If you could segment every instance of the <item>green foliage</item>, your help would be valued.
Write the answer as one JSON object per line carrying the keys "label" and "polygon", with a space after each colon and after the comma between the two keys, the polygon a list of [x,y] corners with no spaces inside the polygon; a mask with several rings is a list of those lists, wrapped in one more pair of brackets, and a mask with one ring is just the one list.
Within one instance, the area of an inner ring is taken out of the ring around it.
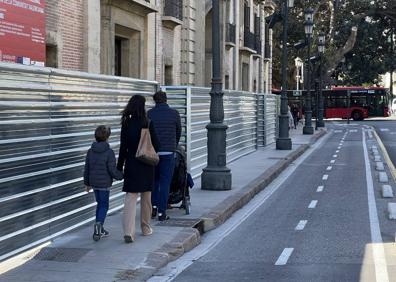
{"label": "green foliage", "polygon": [[[395,69],[396,65],[392,51],[390,39],[392,31],[396,34],[396,0],[378,0],[374,1],[360,0],[337,0],[303,1],[295,0],[295,6],[289,13],[288,39],[289,53],[289,85],[294,86],[295,82],[294,61],[295,57],[306,58],[306,48],[295,50],[292,46],[297,42],[305,38],[304,27],[304,10],[309,7],[315,8],[314,23],[314,34],[312,39],[311,56],[317,53],[317,36],[321,30],[326,34],[326,45],[324,73],[328,75],[327,83],[336,84],[353,85],[374,84],[378,82],[379,75]],[[273,72],[273,81],[274,87],[280,87],[280,75],[281,42],[282,24],[278,24],[274,29]],[[342,56],[344,47],[351,35],[351,29],[355,25],[358,29],[355,43],[351,50]],[[334,20],[331,22],[332,6],[334,13]],[[333,61],[340,57],[338,62]],[[330,66],[334,65],[335,69]]]}

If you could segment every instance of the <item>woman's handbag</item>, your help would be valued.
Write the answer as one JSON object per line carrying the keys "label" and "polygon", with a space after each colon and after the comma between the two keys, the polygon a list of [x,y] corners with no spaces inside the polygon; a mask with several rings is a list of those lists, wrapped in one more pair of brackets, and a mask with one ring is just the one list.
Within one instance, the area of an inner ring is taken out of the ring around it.
{"label": "woman's handbag", "polygon": [[139,142],[135,157],[142,162],[152,166],[156,166],[159,162],[159,157],[154,148],[151,141],[151,137],[149,127],[150,129],[150,121],[149,119],[147,128],[142,128],[141,131],[140,141]]}

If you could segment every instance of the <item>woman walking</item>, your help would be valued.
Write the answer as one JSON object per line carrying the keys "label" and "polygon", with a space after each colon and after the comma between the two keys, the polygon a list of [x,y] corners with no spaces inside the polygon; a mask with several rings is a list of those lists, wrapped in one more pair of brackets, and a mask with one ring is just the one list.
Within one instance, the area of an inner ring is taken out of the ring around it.
{"label": "woman walking", "polygon": [[141,228],[143,235],[152,235],[152,230],[150,223],[152,209],[151,202],[151,192],[154,186],[155,172],[155,167],[147,164],[135,158],[136,153],[140,139],[141,132],[142,128],[149,128],[152,143],[156,152],[159,147],[158,141],[154,130],[153,123],[149,121],[146,115],[145,104],[145,98],[140,95],[134,95],[129,101],[122,113],[121,122],[121,140],[117,168],[124,172],[124,178],[123,191],[126,192],[124,204],[123,223],[124,239],[126,243],[130,243],[134,242],[135,228],[136,204],[139,192],[141,195]]}

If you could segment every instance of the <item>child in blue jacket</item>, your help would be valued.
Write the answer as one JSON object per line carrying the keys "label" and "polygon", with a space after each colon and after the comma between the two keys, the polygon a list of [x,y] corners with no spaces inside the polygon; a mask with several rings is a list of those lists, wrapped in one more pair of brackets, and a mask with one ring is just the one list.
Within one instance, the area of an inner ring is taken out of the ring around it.
{"label": "child in blue jacket", "polygon": [[93,240],[97,241],[102,237],[108,236],[109,232],[103,227],[109,206],[109,201],[110,189],[112,185],[113,179],[122,180],[123,176],[121,172],[116,169],[116,161],[114,152],[110,147],[108,142],[111,132],[110,127],[99,125],[95,131],[95,138],[96,140],[88,151],[86,157],[84,173],[84,183],[86,187],[86,191],[88,192],[92,189],[94,190],[95,198],[97,203],[96,212],[96,221],[94,228]]}

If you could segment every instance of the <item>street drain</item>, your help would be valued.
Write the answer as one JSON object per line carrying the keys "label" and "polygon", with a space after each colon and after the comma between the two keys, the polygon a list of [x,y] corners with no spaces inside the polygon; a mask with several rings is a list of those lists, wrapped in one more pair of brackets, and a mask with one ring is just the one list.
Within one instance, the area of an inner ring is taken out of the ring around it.
{"label": "street drain", "polygon": [[162,221],[156,224],[158,226],[180,227],[189,227],[198,229],[201,235],[203,232],[203,221],[200,219],[190,219],[176,218],[172,218],[164,221]]}
{"label": "street drain", "polygon": [[48,248],[44,248],[36,255],[35,255],[34,259],[44,261],[69,262],[78,262],[84,255],[88,253],[92,249],[78,248],[52,248],[46,247]]}

